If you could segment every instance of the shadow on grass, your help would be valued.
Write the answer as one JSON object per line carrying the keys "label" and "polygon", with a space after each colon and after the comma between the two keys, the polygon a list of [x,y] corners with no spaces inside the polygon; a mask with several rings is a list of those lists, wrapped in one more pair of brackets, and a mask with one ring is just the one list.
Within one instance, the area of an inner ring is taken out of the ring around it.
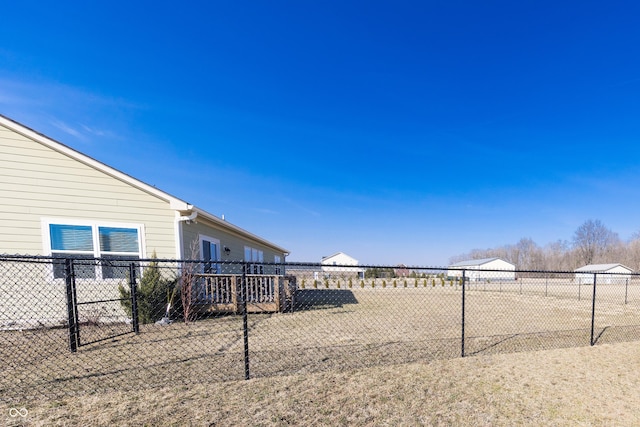
{"label": "shadow on grass", "polygon": [[545,331],[522,333],[517,333],[505,335],[482,336],[470,337],[465,340],[465,356],[471,356],[491,354],[510,353],[524,351],[534,351],[558,348],[577,347],[590,346],[589,330],[585,329]]}
{"label": "shadow on grass", "polygon": [[610,325],[601,328],[600,332],[594,337],[594,345],[601,344],[609,344],[622,342],[637,341],[640,337],[640,325],[636,324],[637,325],[620,325],[614,326]]}
{"label": "shadow on grass", "polygon": [[597,344],[600,339],[605,332],[610,328],[609,326],[605,326],[600,332],[597,336],[594,337],[592,345],[593,345]]}
{"label": "shadow on grass", "polygon": [[341,308],[346,304],[358,304],[358,301],[352,291],[347,289],[301,289],[296,291],[294,309],[294,311],[313,310],[320,309]]}

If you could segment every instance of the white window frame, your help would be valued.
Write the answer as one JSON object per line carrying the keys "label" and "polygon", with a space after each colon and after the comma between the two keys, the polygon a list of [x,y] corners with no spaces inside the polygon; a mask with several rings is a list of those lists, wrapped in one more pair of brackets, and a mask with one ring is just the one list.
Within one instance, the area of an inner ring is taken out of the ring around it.
{"label": "white window frame", "polygon": [[[44,218],[41,220],[42,228],[42,237],[44,253],[48,256],[53,256],[57,253],[82,254],[95,258],[99,258],[110,255],[121,256],[136,256],[142,259],[146,258],[144,236],[144,224],[128,223],[124,223],[68,218]],[[84,226],[91,227],[93,249],[93,253],[89,255],[88,251],[64,251],[52,250],[52,246],[50,228],[51,225]],[[135,229],[138,234],[138,253],[109,252],[100,250],[99,227],[112,228]],[[75,280],[106,280],[121,281],[121,278],[103,278],[102,273],[102,264],[97,264],[94,278],[78,278]],[[65,280],[58,278],[54,278],[53,265],[50,272],[50,279],[55,280]]]}
{"label": "white window frame", "polygon": [[[264,251],[256,248],[244,245],[245,262],[249,263],[249,269],[248,274],[264,274]],[[249,254],[249,259],[247,259],[247,254]]]}
{"label": "white window frame", "polygon": [[274,255],[274,262],[275,266],[274,271],[276,275],[281,275],[282,273],[282,257],[278,255]]}
{"label": "white window frame", "polygon": [[[215,260],[212,257],[211,261],[215,266],[215,274],[220,274],[220,269],[221,253],[220,255],[221,249],[221,245],[219,239],[204,235],[199,234],[199,242],[200,258],[204,261],[204,242],[206,241],[215,244],[217,248]],[[204,273],[205,265],[203,261],[203,265],[201,267],[202,272]]]}

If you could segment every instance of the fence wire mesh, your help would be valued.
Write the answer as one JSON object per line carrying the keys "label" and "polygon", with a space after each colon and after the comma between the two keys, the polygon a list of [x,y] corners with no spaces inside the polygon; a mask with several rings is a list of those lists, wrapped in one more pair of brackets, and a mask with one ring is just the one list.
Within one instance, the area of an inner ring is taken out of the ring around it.
{"label": "fence wire mesh", "polygon": [[633,274],[504,271],[380,266],[327,266],[319,264],[288,263],[284,264],[197,261],[20,257],[0,257],[0,356],[5,368],[0,380],[0,399],[7,403],[116,390],[184,386],[199,383],[408,363],[477,355],[590,345],[636,340],[640,337],[640,276]]}

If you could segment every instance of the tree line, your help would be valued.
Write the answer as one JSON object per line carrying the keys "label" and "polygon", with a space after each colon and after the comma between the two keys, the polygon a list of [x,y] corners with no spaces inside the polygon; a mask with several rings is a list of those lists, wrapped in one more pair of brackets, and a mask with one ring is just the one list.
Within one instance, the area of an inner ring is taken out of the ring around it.
{"label": "tree line", "polygon": [[475,249],[467,253],[455,256],[450,258],[450,264],[467,260],[497,257],[514,264],[518,270],[537,270],[570,271],[589,264],[620,263],[636,271],[640,271],[640,233],[635,233],[628,242],[621,240],[618,235],[607,227],[599,220],[589,219],[576,229],[570,241],[560,240],[548,244],[542,247],[538,245],[530,238],[522,238],[516,243],[488,249]]}

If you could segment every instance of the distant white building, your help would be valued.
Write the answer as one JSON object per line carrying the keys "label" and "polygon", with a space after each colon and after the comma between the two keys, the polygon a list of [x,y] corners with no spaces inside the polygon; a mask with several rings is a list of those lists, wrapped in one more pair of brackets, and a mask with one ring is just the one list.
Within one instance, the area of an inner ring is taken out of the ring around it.
{"label": "distant white building", "polygon": [[358,267],[345,267],[348,266],[355,266],[359,265],[358,260],[342,252],[338,252],[332,255],[321,258],[321,270],[326,275],[346,273],[347,274],[355,274],[360,278],[364,278],[365,269]]}
{"label": "distant white building", "polygon": [[575,279],[580,284],[593,284],[594,277],[593,273],[606,273],[597,277],[596,284],[609,284],[622,283],[626,280],[631,278],[631,274],[633,270],[619,263],[611,263],[609,264],[592,264],[581,267],[575,270]]}
{"label": "distant white building", "polygon": [[485,259],[479,259],[463,261],[450,265],[447,274],[450,277],[462,277],[463,270],[465,270],[465,278],[471,282],[489,280],[515,280],[515,265],[499,258],[487,258]]}

